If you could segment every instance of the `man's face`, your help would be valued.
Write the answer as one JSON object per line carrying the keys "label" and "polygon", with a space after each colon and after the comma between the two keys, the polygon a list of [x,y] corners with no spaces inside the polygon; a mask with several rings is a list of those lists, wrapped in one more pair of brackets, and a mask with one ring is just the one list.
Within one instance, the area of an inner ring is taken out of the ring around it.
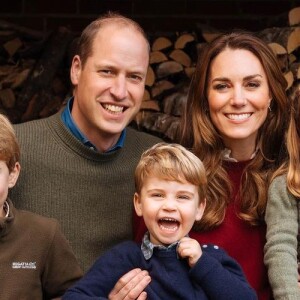
{"label": "man's face", "polygon": [[140,33],[130,28],[122,28],[112,25],[108,25],[102,29],[97,35],[93,43],[92,53],[83,67],[79,56],[75,56],[72,63],[71,72],[71,78],[72,82],[75,87],[74,94],[74,102],[72,110],[72,116],[80,130],[85,134],[90,141],[97,145],[96,140],[106,140],[110,146],[116,143],[122,131],[134,117],[138,111],[143,97],[145,82],[149,59],[149,54],[147,42]]}

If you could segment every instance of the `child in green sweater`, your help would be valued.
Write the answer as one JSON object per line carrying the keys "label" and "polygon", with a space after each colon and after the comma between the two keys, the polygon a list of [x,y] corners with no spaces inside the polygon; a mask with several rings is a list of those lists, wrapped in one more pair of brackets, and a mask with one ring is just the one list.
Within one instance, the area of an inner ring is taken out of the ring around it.
{"label": "child in green sweater", "polygon": [[8,190],[16,184],[20,171],[20,150],[12,125],[5,116],[0,114],[0,287],[0,299],[51,299],[62,296],[65,290],[82,276],[82,272],[72,251],[67,240],[62,233],[56,220],[37,215],[27,211],[17,210],[13,205],[12,201],[8,197]]}
{"label": "child in green sweater", "polygon": [[266,210],[267,240],[265,247],[265,263],[268,268],[268,273],[270,282],[275,300],[296,300],[300,299],[299,271],[298,266],[300,255],[299,233],[300,223],[300,159],[300,92],[298,92],[295,98],[292,102],[291,109],[290,121],[287,133],[286,143],[290,161],[282,166],[274,177],[276,177],[270,185],[269,194]]}

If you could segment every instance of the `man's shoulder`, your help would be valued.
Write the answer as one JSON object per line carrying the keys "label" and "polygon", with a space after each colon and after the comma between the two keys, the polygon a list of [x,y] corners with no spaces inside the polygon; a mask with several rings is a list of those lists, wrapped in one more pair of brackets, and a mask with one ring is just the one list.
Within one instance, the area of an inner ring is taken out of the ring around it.
{"label": "man's shoulder", "polygon": [[57,113],[53,115],[46,118],[38,119],[25,122],[16,124],[13,125],[17,135],[27,133],[25,132],[31,131],[29,132],[36,131],[42,131],[45,126],[50,123],[58,120],[59,118],[60,113]]}
{"label": "man's shoulder", "polygon": [[147,146],[155,144],[161,142],[163,142],[163,139],[159,137],[152,134],[137,130],[137,129],[131,127],[127,127],[127,136],[128,140],[138,142],[138,141],[144,144],[144,146],[146,142]]}
{"label": "man's shoulder", "polygon": [[63,126],[61,125],[60,112],[46,118],[39,119],[33,120],[18,124],[14,124],[15,133],[20,144],[21,148],[28,147],[35,147],[40,144],[43,145],[44,143],[49,144],[49,139],[54,136],[54,133],[58,132]]}

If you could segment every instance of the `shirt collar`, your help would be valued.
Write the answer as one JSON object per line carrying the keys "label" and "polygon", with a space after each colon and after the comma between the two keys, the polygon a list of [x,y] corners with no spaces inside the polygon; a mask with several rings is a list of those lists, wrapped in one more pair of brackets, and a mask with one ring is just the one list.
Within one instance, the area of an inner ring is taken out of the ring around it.
{"label": "shirt collar", "polygon": [[[65,125],[75,137],[88,147],[96,151],[97,151],[96,147],[94,146],[80,130],[75,123],[74,119],[73,119],[71,114],[73,103],[74,98],[72,96],[68,101],[66,106],[62,113],[61,118]],[[111,152],[119,148],[122,148],[124,145],[126,134],[126,129],[124,129],[121,134],[120,137],[115,145],[107,151],[105,152]]]}
{"label": "shirt collar", "polygon": [[10,211],[10,209],[8,201],[5,201],[3,206],[4,208],[5,213],[6,213],[5,217],[6,219],[9,215]]}
{"label": "shirt collar", "polygon": [[[238,160],[237,160],[231,156],[231,150],[227,148],[225,148],[222,152],[223,160],[234,162],[238,162]],[[250,160],[254,158],[256,156],[258,149],[256,149],[254,153],[251,155]]]}
{"label": "shirt collar", "polygon": [[179,243],[179,241],[177,241],[167,246],[159,245],[154,245],[150,240],[150,236],[149,231],[147,231],[144,236],[142,241],[141,248],[143,254],[145,259],[148,260],[152,257],[155,248],[156,248],[164,250],[168,250],[174,247],[177,247]]}

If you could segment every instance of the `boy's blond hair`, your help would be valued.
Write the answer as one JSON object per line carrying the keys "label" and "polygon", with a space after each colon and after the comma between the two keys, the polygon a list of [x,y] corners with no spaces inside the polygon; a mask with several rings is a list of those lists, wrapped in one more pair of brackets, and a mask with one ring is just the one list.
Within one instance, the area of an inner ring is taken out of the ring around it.
{"label": "boy's blond hair", "polygon": [[14,169],[16,162],[19,162],[20,156],[20,150],[18,142],[12,125],[8,118],[2,114],[0,114],[0,160],[5,161],[10,172]]}
{"label": "boy's blond hair", "polygon": [[199,198],[200,202],[205,200],[207,185],[207,180],[204,167],[200,159],[181,145],[177,144],[158,143],[143,153],[135,171],[135,184],[136,192],[140,193],[145,180],[150,176],[154,176],[166,180],[182,182],[187,182],[196,186],[198,186]]}

